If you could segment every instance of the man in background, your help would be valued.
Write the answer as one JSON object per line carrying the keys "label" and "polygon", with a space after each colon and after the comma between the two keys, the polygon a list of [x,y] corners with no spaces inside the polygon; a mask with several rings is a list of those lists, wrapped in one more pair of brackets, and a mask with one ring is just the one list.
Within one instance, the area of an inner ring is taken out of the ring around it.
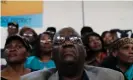
{"label": "man in background", "polygon": [[8,25],[8,30],[7,28],[8,33],[8,37],[12,35],[14,35],[18,33],[19,29],[19,25],[17,23],[13,22],[9,22]]}

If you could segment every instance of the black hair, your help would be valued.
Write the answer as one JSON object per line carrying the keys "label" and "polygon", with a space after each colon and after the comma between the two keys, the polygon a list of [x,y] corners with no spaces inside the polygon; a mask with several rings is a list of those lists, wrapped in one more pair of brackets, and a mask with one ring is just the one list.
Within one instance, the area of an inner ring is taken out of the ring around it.
{"label": "black hair", "polygon": [[54,27],[49,27],[45,30],[48,31],[54,31],[52,32],[56,33],[56,28]]}
{"label": "black hair", "polygon": [[103,39],[107,33],[111,33],[110,34],[112,33],[109,31],[104,31],[101,36]]}
{"label": "black hair", "polygon": [[94,32],[90,32],[92,33],[89,33],[83,36],[85,37],[82,37],[82,40],[85,47],[89,48],[88,41],[89,37],[91,36],[95,36],[99,37],[99,38],[102,43],[102,49],[103,47],[103,40],[99,34]]}
{"label": "black hair", "polygon": [[25,47],[28,52],[30,52],[32,48],[28,41],[28,40],[23,37],[19,35],[13,35],[9,37],[6,39],[6,41],[5,46],[10,43],[10,42],[14,40],[18,40],[22,42],[22,43]]}
{"label": "black hair", "polygon": [[93,32],[93,29],[91,27],[87,26],[83,26],[81,29],[80,34],[81,32],[81,36],[82,36],[87,33]]}

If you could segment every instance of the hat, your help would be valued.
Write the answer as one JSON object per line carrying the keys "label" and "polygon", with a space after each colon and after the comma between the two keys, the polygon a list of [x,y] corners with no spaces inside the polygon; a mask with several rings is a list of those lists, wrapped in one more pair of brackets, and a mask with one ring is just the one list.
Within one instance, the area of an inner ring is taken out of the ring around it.
{"label": "hat", "polygon": [[56,33],[56,28],[54,27],[49,27],[45,30],[48,32],[48,31]]}
{"label": "hat", "polygon": [[11,42],[13,40],[20,40],[27,50],[27,51],[31,51],[32,48],[28,41],[29,40],[27,40],[23,37],[19,35],[11,35],[13,36],[9,36],[6,40],[5,46]]}
{"label": "hat", "polygon": [[82,27],[80,32],[82,36],[87,33],[93,32],[93,29],[91,27],[87,26],[84,26]]}
{"label": "hat", "polygon": [[112,51],[117,50],[121,47],[126,44],[133,44],[133,38],[123,37],[125,38],[121,38],[115,41],[114,42],[112,45],[112,50],[111,48]]}
{"label": "hat", "polygon": [[[82,38],[83,43],[87,48],[88,44],[88,39],[90,36],[94,36],[99,37],[99,38],[102,43],[103,44],[103,41],[101,37],[98,33],[94,32],[92,32],[85,34]],[[102,44],[102,48],[103,46]]]}
{"label": "hat", "polygon": [[8,26],[12,26],[10,25],[17,27],[15,28],[19,28],[19,27],[18,23],[14,22],[10,22],[9,21]]}

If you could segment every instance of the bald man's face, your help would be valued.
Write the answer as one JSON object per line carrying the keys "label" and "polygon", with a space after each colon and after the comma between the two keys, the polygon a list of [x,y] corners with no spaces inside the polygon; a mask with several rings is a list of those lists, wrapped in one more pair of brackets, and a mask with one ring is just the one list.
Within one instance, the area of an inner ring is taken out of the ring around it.
{"label": "bald man's face", "polygon": [[55,61],[56,65],[62,64],[66,64],[71,65],[79,63],[79,65],[81,61],[83,64],[85,56],[85,55],[84,51],[85,52],[82,42],[80,38],[76,33],[62,31],[58,33],[57,33],[54,38],[53,43],[53,57]]}

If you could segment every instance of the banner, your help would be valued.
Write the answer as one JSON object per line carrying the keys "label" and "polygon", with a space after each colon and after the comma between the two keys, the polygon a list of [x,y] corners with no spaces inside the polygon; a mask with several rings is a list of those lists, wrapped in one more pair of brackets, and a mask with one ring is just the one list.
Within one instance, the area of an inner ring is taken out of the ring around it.
{"label": "banner", "polygon": [[1,8],[1,16],[2,14],[1,19],[1,27],[7,27],[8,22],[16,22],[18,23],[20,27],[26,26],[34,28],[32,27],[43,27],[42,25],[43,15],[42,17],[43,11],[43,1],[4,1],[3,3],[2,1]]}

